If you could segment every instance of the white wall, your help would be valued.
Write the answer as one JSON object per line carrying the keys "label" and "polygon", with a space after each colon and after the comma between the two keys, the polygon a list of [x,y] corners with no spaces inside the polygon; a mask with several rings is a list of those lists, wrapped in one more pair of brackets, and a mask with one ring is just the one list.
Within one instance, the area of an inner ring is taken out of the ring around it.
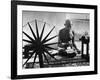
{"label": "white wall", "polygon": [[[10,37],[11,28],[10,23],[11,23],[10,4],[10,0],[0,0],[0,28],[1,26],[0,31],[0,38],[1,36],[0,41],[0,55],[1,53],[0,60],[0,80],[10,80],[10,64],[11,66],[10,61],[11,57],[10,56],[11,52],[10,54],[10,43],[11,45],[10,40],[11,42]],[[72,76],[62,77],[48,78],[34,79],[35,80],[100,80],[100,74],[96,75],[92,75],[76,76]],[[98,14],[100,14],[100,4],[99,6],[100,0],[36,0],[38,1],[53,2],[63,3],[67,3],[82,4],[89,4],[98,5]],[[98,67],[100,67],[100,58],[100,54],[98,54],[98,59],[99,57],[98,62]],[[98,34],[100,34],[100,26],[99,28],[100,24],[99,22],[98,25]],[[98,50],[99,52],[97,53],[100,53],[100,45],[98,45]],[[100,15],[98,17],[98,22],[100,19]],[[99,42],[100,38],[100,36],[98,39]],[[99,74],[100,72],[100,68],[99,69]],[[100,42],[97,43],[100,44]]]}

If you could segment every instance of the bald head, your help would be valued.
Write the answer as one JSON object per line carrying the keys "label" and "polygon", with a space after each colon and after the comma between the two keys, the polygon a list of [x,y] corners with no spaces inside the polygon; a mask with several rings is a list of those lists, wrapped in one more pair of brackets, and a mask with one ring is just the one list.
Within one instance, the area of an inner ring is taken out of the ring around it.
{"label": "bald head", "polygon": [[71,21],[68,19],[66,20],[64,25],[66,29],[71,29]]}

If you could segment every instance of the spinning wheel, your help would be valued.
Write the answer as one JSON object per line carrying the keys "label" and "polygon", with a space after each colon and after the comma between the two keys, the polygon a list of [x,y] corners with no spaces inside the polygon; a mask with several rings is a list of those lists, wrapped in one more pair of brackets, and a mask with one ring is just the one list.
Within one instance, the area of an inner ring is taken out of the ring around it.
{"label": "spinning wheel", "polygon": [[[27,42],[29,45],[23,47],[24,50],[25,48],[24,53],[26,55],[30,54],[30,56],[28,56],[26,61],[23,63],[23,68],[33,56],[34,55],[33,61],[32,64],[34,68],[34,64],[36,60],[37,56],[38,56],[40,68],[43,68],[44,64],[43,65],[44,61],[43,63],[43,56],[49,65],[49,62],[47,56],[48,55],[52,58],[56,60],[57,60],[48,50],[48,49],[57,50],[54,48],[49,46],[51,45],[58,44],[58,42],[46,43],[47,42],[57,37],[57,35],[53,36],[49,38],[48,38],[50,34],[51,34],[55,27],[55,26],[49,31],[47,35],[43,38],[44,31],[46,26],[46,23],[44,23],[41,33],[40,33],[39,28],[37,19],[36,21],[35,19],[34,24],[35,22],[36,34],[32,28],[34,26],[31,26],[30,22],[27,23],[28,27],[31,32],[33,37],[32,37],[27,33],[24,31],[23,30],[23,35],[27,37],[29,39],[23,39],[23,42]],[[28,52],[31,50],[32,50],[32,52]],[[39,36],[39,32],[40,34]]]}

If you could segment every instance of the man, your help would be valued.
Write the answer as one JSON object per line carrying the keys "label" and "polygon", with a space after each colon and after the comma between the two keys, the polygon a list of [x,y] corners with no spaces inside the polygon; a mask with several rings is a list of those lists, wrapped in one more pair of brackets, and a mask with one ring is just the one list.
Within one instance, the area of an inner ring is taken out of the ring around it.
{"label": "man", "polygon": [[74,31],[71,30],[71,21],[70,20],[66,20],[64,26],[66,27],[62,29],[59,31],[59,36],[58,43],[59,41],[58,46],[62,48],[67,49],[68,45],[69,46],[72,48],[73,46],[75,50],[76,48],[77,52],[78,50],[74,42],[74,34],[75,36]]}

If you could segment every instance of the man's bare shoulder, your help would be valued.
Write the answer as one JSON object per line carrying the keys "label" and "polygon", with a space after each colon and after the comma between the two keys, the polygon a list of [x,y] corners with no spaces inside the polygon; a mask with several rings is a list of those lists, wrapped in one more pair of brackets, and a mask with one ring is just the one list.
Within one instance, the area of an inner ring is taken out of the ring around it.
{"label": "man's bare shoulder", "polygon": [[65,28],[63,28],[59,31],[61,32],[65,31]]}

